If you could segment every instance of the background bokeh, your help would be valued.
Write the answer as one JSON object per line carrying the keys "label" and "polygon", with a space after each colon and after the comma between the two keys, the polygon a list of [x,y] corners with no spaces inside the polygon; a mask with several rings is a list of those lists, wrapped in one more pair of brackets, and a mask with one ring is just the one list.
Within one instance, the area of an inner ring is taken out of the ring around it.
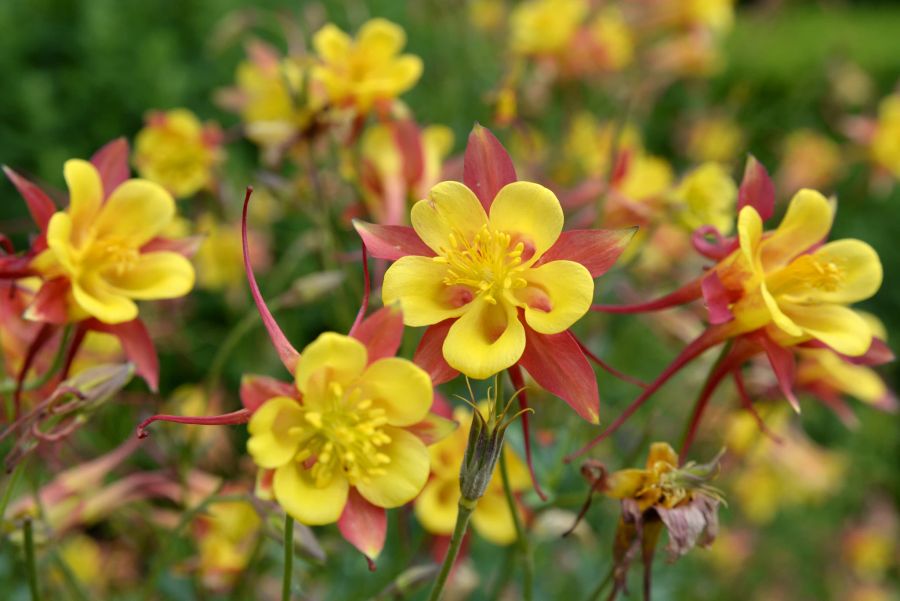
{"label": "background bokeh", "polygon": [[[280,0],[161,0],[154,2],[35,0],[3,0],[0,13],[0,162],[62,190],[62,163],[70,157],[87,157],[105,142],[120,135],[133,138],[148,110],[185,106],[228,129],[238,121],[214,102],[214,91],[232,83],[235,67],[244,56],[244,30],[283,47],[283,22],[303,23],[313,14],[351,30],[374,15],[401,23],[408,33],[408,51],[423,57],[423,79],[404,99],[422,123],[443,123],[454,129],[458,153],[473,122],[492,123],[487,96],[503,75],[503,40],[476,30],[469,22],[465,2],[455,0],[312,2]],[[779,2],[742,4],[725,45],[725,69],[707,80],[674,83],[644,113],[641,124],[647,148],[682,169],[687,166],[678,133],[685,122],[712,111],[728,114],[744,133],[743,147],[771,167],[778,166],[786,133],[808,127],[844,142],[840,121],[849,114],[835,98],[834,68],[850,62],[868,76],[872,94],[849,112],[873,116],[879,100],[900,83],[900,2],[878,2]],[[724,534],[711,550],[693,553],[673,566],[657,561],[654,589],[658,599],[850,599],[898,599],[898,546],[889,547],[876,592],[865,598],[866,579],[855,573],[851,533],[865,525],[896,534],[900,493],[900,431],[897,416],[856,404],[859,426],[849,430],[820,404],[805,401],[802,425],[811,442],[833,454],[844,467],[822,493],[782,507],[769,519],[753,521],[736,501],[722,511]],[[870,184],[868,167],[843,143],[842,160],[852,166],[832,191],[840,202],[832,238],[857,237],[872,243],[884,263],[885,281],[880,293],[861,307],[881,316],[893,342],[900,338],[900,250],[900,185],[877,191]],[[560,541],[550,517],[535,538],[538,599],[581,599],[607,570],[616,508],[598,498],[586,532],[576,540]],[[235,303],[207,290],[192,294],[191,324],[157,317],[157,344],[163,351],[161,397],[165,398],[180,383],[201,381],[229,330],[248,312],[247,298]],[[364,599],[385,586],[410,560],[425,535],[403,531],[404,516],[392,516],[390,540],[378,572],[370,575],[359,557],[346,546],[330,544],[327,564],[302,566],[316,599]],[[593,333],[605,357],[620,369],[646,379],[656,376],[678,347],[652,335],[653,324],[637,318],[590,315],[579,330]],[[642,463],[647,440],[677,436],[703,371],[680,379],[656,397],[640,422],[597,451],[613,468]],[[585,491],[576,469],[561,465],[560,458],[589,437],[572,415],[535,416],[538,429],[571,432],[572,442],[538,454],[538,468],[548,484],[567,491],[556,500],[560,510],[577,511]],[[145,397],[106,408],[77,443],[78,456],[97,455],[118,445],[157,401]],[[563,139],[569,104],[576,101],[602,118],[613,117],[605,92],[577,82],[561,92],[532,123],[552,142]],[[278,316],[299,348],[324,329],[346,330],[355,309],[353,300],[346,311],[342,304],[317,303]],[[224,368],[225,408],[235,407],[239,376],[246,371],[278,373],[264,333],[255,328]],[[190,553],[190,540],[174,541],[173,559],[158,580],[162,599],[225,599],[193,588],[178,566]],[[22,244],[32,227],[17,192],[4,178],[0,183],[0,229]],[[247,141],[230,144],[224,177],[233,194],[254,180],[256,151]],[[16,548],[6,540],[0,544],[0,599],[27,598]],[[470,551],[483,575],[503,572],[512,554],[474,538]],[[615,416],[635,390],[600,373],[603,419]],[[273,224],[270,249],[284,249],[311,224],[301,215],[291,215]],[[317,268],[307,256],[261,284],[267,293],[280,293],[286,283]],[[164,544],[142,532],[128,546],[149,558]],[[722,442],[706,436],[696,451],[698,459],[713,455]],[[799,472],[821,470],[821,456],[801,460]],[[277,574],[277,549],[256,565]],[[881,370],[894,389],[899,384],[896,363]],[[489,581],[474,591],[472,599],[491,599]],[[149,598],[127,590],[108,594],[110,599]],[[348,252],[358,247],[347,231],[339,243]],[[145,510],[137,507],[116,518],[126,522]],[[146,572],[136,571],[134,590],[141,590]],[[92,533],[102,539],[117,529],[105,526]],[[243,445],[243,431],[229,433],[237,446]],[[742,169],[743,155],[731,165],[737,177]],[[351,294],[361,286],[354,280],[342,294]],[[227,476],[231,466],[220,465],[217,472]]]}

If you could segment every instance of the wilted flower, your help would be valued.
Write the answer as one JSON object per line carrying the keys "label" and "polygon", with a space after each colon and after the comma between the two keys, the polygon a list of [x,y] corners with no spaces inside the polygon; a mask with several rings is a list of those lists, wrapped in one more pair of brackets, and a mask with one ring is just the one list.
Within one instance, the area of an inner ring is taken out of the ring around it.
{"label": "wilted flower", "polygon": [[651,446],[645,469],[625,469],[606,475],[604,467],[594,462],[587,463],[581,471],[591,481],[592,491],[597,490],[610,497],[621,500],[622,514],[618,522],[613,549],[614,562],[613,575],[615,588],[609,599],[614,599],[618,593],[625,590],[627,571],[631,563],[639,553],[644,564],[644,599],[650,599],[650,572],[654,553],[663,527],[668,531],[669,542],[667,548],[670,561],[674,561],[697,545],[706,546],[712,543],[718,531],[718,507],[723,501],[721,492],[707,484],[717,476],[720,455],[707,464],[700,465],[690,462],[680,467],[677,453],[666,443],[655,443]]}
{"label": "wilted flower", "polygon": [[136,135],[134,162],[139,173],[142,177],[161,185],[178,198],[190,197],[201,190],[211,188],[215,179],[214,170],[224,157],[224,152],[221,147],[222,134],[218,126],[212,123],[202,124],[193,112],[182,108],[165,112],[153,111],[146,117],[146,126]]}
{"label": "wilted flower", "polygon": [[[431,459],[431,477],[415,501],[415,514],[427,531],[438,535],[449,536],[454,529],[460,496],[460,468],[465,454],[473,420],[472,412],[458,407],[452,416],[461,426],[449,436],[429,448]],[[472,514],[472,525],[479,534],[494,544],[503,545],[512,543],[517,538],[512,515],[505,497],[499,473],[495,472]],[[514,493],[529,487],[530,481],[526,466],[507,445],[504,452],[509,472],[510,487]],[[478,409],[486,415],[489,410],[483,403]]]}
{"label": "wilted flower", "polygon": [[320,85],[327,101],[337,107],[355,107],[358,112],[367,113],[377,101],[390,101],[413,87],[422,74],[423,64],[419,57],[409,54],[399,54],[406,42],[406,35],[401,27],[385,19],[377,18],[369,21],[361,27],[355,40],[333,24],[327,24],[313,36],[313,46],[320,61],[311,69],[311,78],[315,84]]}

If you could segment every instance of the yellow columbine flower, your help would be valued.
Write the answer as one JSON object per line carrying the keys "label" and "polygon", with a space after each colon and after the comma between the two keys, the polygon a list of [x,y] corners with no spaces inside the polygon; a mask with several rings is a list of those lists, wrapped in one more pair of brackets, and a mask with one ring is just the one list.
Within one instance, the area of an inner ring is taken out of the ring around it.
{"label": "yellow columbine flower", "polygon": [[138,308],[134,301],[175,298],[187,294],[194,285],[194,271],[189,261],[180,254],[170,251],[148,250],[143,247],[160,234],[175,217],[175,204],[171,195],[158,184],[142,179],[127,180],[110,191],[104,190],[98,170],[88,161],[74,159],[66,162],[63,172],[71,195],[68,210],[56,212],[50,220],[47,233],[48,249],[39,254],[32,262],[32,267],[46,279],[64,277],[70,280],[73,318],[80,319],[92,316],[105,323],[113,324],[131,321],[138,316]]}
{"label": "yellow columbine flower", "polygon": [[871,141],[870,152],[874,161],[889,171],[894,176],[900,179],[900,94],[895,94],[882,99],[879,109],[879,117],[874,136]]}
{"label": "yellow columbine flower", "polygon": [[400,302],[406,326],[424,326],[456,318],[443,344],[444,357],[450,366],[473,378],[484,379],[517,363],[525,348],[526,334],[519,312],[531,329],[542,334],[555,334],[565,331],[588,311],[593,297],[593,280],[587,268],[572,260],[552,260],[541,264],[542,255],[559,239],[563,224],[563,211],[557,198],[550,190],[532,182],[514,182],[503,187],[494,199],[488,215],[473,192],[462,183],[447,181],[434,186],[427,199],[416,202],[410,214],[415,233],[437,255],[433,257],[411,255],[400,258],[386,271],[382,294],[385,305]]}
{"label": "yellow columbine flower", "polygon": [[827,136],[812,130],[803,129],[793,132],[786,137],[783,147],[784,154],[779,174],[779,182],[782,189],[792,192],[803,187],[823,189],[831,185],[841,173],[843,157],[841,147]]}
{"label": "yellow columbine flower", "polygon": [[235,578],[247,565],[251,558],[254,541],[260,529],[261,519],[251,504],[245,501],[212,502],[198,521],[199,555],[199,568],[203,581],[208,587],[216,589],[230,586]]}
{"label": "yellow columbine flower", "polygon": [[413,87],[422,74],[423,64],[419,57],[409,54],[398,55],[406,42],[406,35],[401,27],[385,19],[377,18],[369,21],[361,27],[355,40],[333,24],[327,24],[316,33],[313,39],[313,46],[321,63],[312,68],[311,76],[314,82],[321,85],[329,103],[338,106],[355,106],[359,112],[365,113],[378,101],[391,100]]}
{"label": "yellow columbine flower", "polygon": [[[461,426],[445,439],[429,447],[431,459],[431,478],[415,501],[415,514],[426,530],[434,534],[448,536],[452,533],[456,520],[460,495],[460,469],[466,449],[472,420],[471,411],[458,407],[452,416]],[[496,545],[508,545],[516,539],[515,525],[505,497],[499,473],[495,472],[484,494],[478,501],[472,517],[473,526],[482,537]],[[530,478],[526,467],[508,445],[504,450],[512,492],[524,491],[530,484]],[[483,413],[488,414],[485,406]]]}
{"label": "yellow columbine flower", "polygon": [[603,67],[608,70],[617,71],[622,69],[630,64],[634,58],[635,48],[634,36],[631,29],[622,14],[620,10],[611,7],[603,11],[594,18],[590,25],[589,31],[593,41],[603,50]]}
{"label": "yellow columbine flower", "polygon": [[686,154],[692,161],[699,162],[713,161],[723,163],[730,163],[734,161],[743,144],[743,132],[739,125],[732,119],[722,116],[715,116],[702,119],[692,126],[687,136],[686,147]]}
{"label": "yellow columbine flower", "polygon": [[324,333],[302,351],[295,373],[295,383],[303,401],[281,395],[270,399],[254,412],[249,424],[248,450],[260,468],[274,470],[273,489],[275,499],[293,517],[304,524],[318,525],[336,522],[340,518],[352,486],[368,502],[378,507],[389,508],[400,506],[411,500],[423,489],[429,473],[429,454],[424,442],[406,428],[421,422],[428,415],[433,395],[431,380],[423,370],[407,360],[391,357],[378,360],[368,365],[367,348],[356,339],[334,333]]}
{"label": "yellow columbine flower", "polygon": [[816,191],[805,189],[795,195],[779,228],[763,238],[761,217],[753,206],[745,206],[739,214],[738,233],[740,248],[717,268],[719,276],[728,290],[738,285],[742,287],[742,296],[732,307],[737,331],[747,332],[772,324],[769,335],[778,335],[787,344],[816,338],[844,355],[859,356],[869,349],[872,339],[871,329],[865,318],[845,305],[870,298],[879,288],[883,278],[882,266],[876,251],[866,243],[853,239],[833,241],[814,248],[827,237],[833,221],[833,207],[826,198]]}
{"label": "yellow columbine flower", "polygon": [[175,196],[181,198],[189,197],[202,189],[209,188],[214,180],[214,168],[225,158],[220,145],[222,135],[217,126],[211,124],[203,125],[195,114],[186,109],[176,109],[166,112],[153,112],[148,116],[146,126],[136,135],[134,161],[140,176],[163,186]]}
{"label": "yellow columbine flower", "polygon": [[[213,215],[208,213],[200,216],[197,222],[197,231],[204,236],[203,241],[196,253],[195,258],[197,268],[198,286],[211,290],[222,290],[236,287],[244,282],[244,274],[242,260],[243,253],[240,228],[219,222]],[[254,256],[259,257],[262,253],[257,252]]]}
{"label": "yellow columbine flower", "polygon": [[720,233],[727,234],[731,230],[738,189],[734,181],[724,167],[717,163],[709,162],[702,165],[685,176],[672,195],[672,200],[676,205],[680,222],[691,231],[704,225],[713,225]]}
{"label": "yellow columbine flower", "polygon": [[524,55],[552,55],[562,52],[568,45],[588,11],[588,3],[584,0],[529,0],[517,6],[510,17],[511,35],[511,47],[514,53]]}

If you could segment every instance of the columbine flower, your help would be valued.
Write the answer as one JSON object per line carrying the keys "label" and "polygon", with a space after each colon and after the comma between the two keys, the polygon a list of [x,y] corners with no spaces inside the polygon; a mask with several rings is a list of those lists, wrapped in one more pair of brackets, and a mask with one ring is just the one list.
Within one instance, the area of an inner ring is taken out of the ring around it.
{"label": "columbine flower", "polygon": [[453,133],[449,128],[439,125],[433,125],[421,128],[411,119],[373,125],[366,130],[360,142],[361,162],[360,179],[368,212],[377,223],[394,225],[406,223],[409,198],[418,199],[440,180],[444,160],[453,148]]}
{"label": "columbine flower", "polygon": [[708,349],[729,339],[734,340],[713,368],[699,396],[682,452],[690,445],[711,394],[726,376],[734,376],[744,406],[753,410],[742,381],[741,366],[752,356],[764,352],[772,366],[782,392],[797,412],[800,408],[794,393],[795,358],[792,349],[798,346],[825,346],[845,356],[864,358],[876,345],[868,320],[847,305],[871,297],[882,284],[882,268],[877,252],[866,243],[851,238],[822,244],[832,226],[834,205],[816,191],[805,189],[795,194],[780,225],[772,232],[763,233],[763,220],[770,217],[774,208],[774,187],[764,168],[751,157],[740,189],[737,239],[724,239],[712,225],[696,230],[693,243],[700,252],[719,261],[705,275],[659,300],[623,307],[594,306],[594,310],[629,313],[664,309],[704,297],[711,326],[684,349],[669,366],[608,429],[578,453],[584,452],[612,432],[682,367]]}
{"label": "columbine flower", "polygon": [[878,120],[870,142],[870,152],[872,159],[876,164],[890,173],[896,178],[900,179],[900,94],[894,94],[883,99],[880,104]]}
{"label": "columbine flower", "polygon": [[89,162],[73,158],[65,163],[64,173],[70,194],[68,209],[53,214],[49,221],[46,234],[47,248],[32,260],[31,267],[45,279],[45,288],[64,280],[66,291],[65,298],[70,319],[75,320],[93,317],[104,323],[117,324],[134,320],[138,315],[138,308],[134,301],[178,298],[188,293],[194,285],[194,271],[189,261],[178,252],[154,249],[152,243],[175,217],[175,204],[171,195],[159,184],[140,179],[115,182],[103,181],[97,168]]}
{"label": "columbine flower", "polygon": [[[429,448],[431,459],[431,476],[415,503],[415,514],[424,528],[435,535],[450,536],[456,522],[460,492],[460,466],[463,462],[473,418],[472,412],[458,407],[453,413],[454,421],[462,425],[449,436]],[[495,471],[483,495],[479,500],[472,515],[472,523],[476,531],[487,540],[498,545],[508,545],[516,539],[516,533],[512,515],[505,498],[500,475]],[[516,493],[528,487],[530,482],[527,468],[507,445],[504,452],[509,472],[511,490]],[[480,407],[486,416],[488,407]]]}
{"label": "columbine flower", "polygon": [[310,525],[337,523],[341,533],[371,561],[383,548],[387,525],[385,508],[398,507],[413,499],[425,485],[429,471],[428,446],[452,432],[452,422],[430,413],[434,390],[429,375],[414,363],[394,356],[402,342],[403,320],[397,309],[385,307],[364,319],[367,296],[349,336],[328,332],[321,335],[300,353],[291,345],[266,306],[252,271],[247,234],[247,209],[252,189],[247,189],[242,220],[244,266],[257,309],[284,366],[295,375],[293,385],[263,376],[245,376],[241,386],[243,409],[219,416],[198,417],[155,415],[138,425],[138,437],[145,438],[148,424],[158,421],[203,425],[249,424],[248,450],[260,469],[257,493],[275,500],[297,521]]}
{"label": "columbine flower", "polygon": [[687,174],[672,193],[671,199],[680,222],[691,231],[705,225],[711,225],[723,233],[729,233],[732,226],[734,208],[737,198],[737,186],[725,168],[717,163],[709,162],[701,165]]}
{"label": "columbine flower", "polygon": [[[585,465],[581,472],[591,481],[592,492],[599,491],[610,497],[621,501],[622,511],[615,534],[613,552],[614,560],[613,575],[615,587],[609,599],[615,599],[618,593],[625,590],[627,570],[639,553],[644,564],[644,599],[650,599],[650,572],[657,543],[663,528],[667,529],[669,540],[667,548],[671,562],[680,557],[697,545],[707,546],[713,542],[718,530],[718,507],[723,501],[720,491],[707,484],[718,475],[718,464],[721,454],[709,463],[701,465],[691,462],[679,467],[678,457],[669,444],[657,442],[651,445],[645,469],[623,469],[608,475],[602,465],[592,462]],[[589,507],[590,497],[581,514]]]}
{"label": "columbine flower", "polygon": [[361,113],[367,113],[378,101],[390,101],[413,87],[420,77],[423,69],[422,61],[419,57],[409,54],[399,54],[406,42],[406,35],[401,27],[384,19],[377,18],[369,21],[361,27],[355,40],[333,24],[327,24],[314,35],[313,46],[321,63],[312,68],[311,77],[315,84],[320,85],[328,102],[337,107],[351,106]]}
{"label": "columbine flower", "polygon": [[249,422],[248,450],[260,467],[275,470],[273,485],[275,498],[294,518],[305,524],[316,525],[336,522],[343,512],[351,487],[374,506],[386,508],[397,507],[413,499],[424,486],[429,470],[428,452],[425,444],[406,428],[420,422],[427,416],[432,402],[432,387],[427,373],[409,361],[397,358],[384,358],[370,363],[365,345],[353,338],[326,332],[301,353],[295,374],[298,396],[274,396],[258,408]]}
{"label": "columbine flower", "polygon": [[430,326],[416,356],[428,355],[426,365],[444,364],[436,381],[446,381],[458,371],[479,380],[520,364],[543,386],[567,401],[587,420],[598,422],[596,381],[590,366],[568,328],[586,312],[593,296],[593,278],[605,272],[621,253],[634,230],[579,230],[562,233],[563,213],[555,194],[538,184],[515,181],[515,171],[505,150],[485,128],[475,127],[466,150],[464,184],[450,181],[435,185],[428,198],[415,204],[411,213],[412,228],[356,223],[357,229],[373,256],[395,260],[385,275],[382,293],[385,304],[400,303],[407,326]]}
{"label": "columbine flower", "polygon": [[247,137],[269,153],[268,158],[275,158],[279,153],[279,148],[285,145],[311,122],[312,112],[303,95],[308,68],[304,63],[291,57],[282,58],[275,49],[259,41],[255,41],[247,45],[248,59],[238,65],[235,77],[237,86],[220,91],[218,99],[223,106],[240,114]]}
{"label": "columbine flower", "polygon": [[254,543],[259,535],[261,520],[256,510],[251,503],[244,501],[225,501],[211,503],[207,505],[203,514],[195,522],[195,531],[199,549],[199,571],[205,586],[215,590],[229,589],[237,576],[244,570],[251,559]]}
{"label": "columbine flower", "polygon": [[222,134],[218,126],[212,123],[202,124],[194,113],[186,109],[175,109],[165,112],[153,111],[147,117],[145,127],[136,135],[134,161],[139,174],[150,181],[160,184],[178,198],[186,198],[203,189],[210,188],[214,181],[214,169],[224,158],[221,146]]}
{"label": "columbine flower", "polygon": [[812,130],[802,129],[790,133],[785,139],[783,145],[783,157],[777,179],[781,190],[791,192],[806,187],[817,189],[828,189],[843,171],[842,158],[842,149],[838,144],[827,136]]}

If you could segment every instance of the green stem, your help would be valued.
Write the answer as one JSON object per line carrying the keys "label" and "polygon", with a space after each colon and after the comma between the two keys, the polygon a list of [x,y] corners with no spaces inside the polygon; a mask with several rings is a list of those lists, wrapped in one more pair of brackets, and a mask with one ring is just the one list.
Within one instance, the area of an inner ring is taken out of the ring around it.
{"label": "green stem", "polygon": [[523,601],[531,601],[533,597],[533,575],[534,571],[533,558],[529,540],[519,518],[518,509],[510,484],[505,453],[501,452],[500,461],[500,468],[504,493],[513,521],[516,532],[518,549],[523,558]]}
{"label": "green stem", "polygon": [[587,598],[587,601],[597,601],[606,587],[611,581],[614,573],[614,568],[611,568],[606,575],[589,595]]}
{"label": "green stem", "polygon": [[284,569],[282,587],[282,601],[290,601],[291,597],[291,588],[293,569],[293,563],[294,547],[293,543],[294,525],[293,517],[286,513],[284,527]]}
{"label": "green stem", "polygon": [[38,587],[37,575],[31,518],[26,518],[23,525],[24,535],[24,546],[26,569],[31,597],[32,601],[40,601],[40,595]]}
{"label": "green stem", "polygon": [[456,522],[449,546],[440,571],[429,596],[427,601],[439,601],[442,596],[444,588],[450,572],[458,556],[462,542],[466,533],[471,515],[476,506],[477,502],[472,500],[460,497]]}
{"label": "green stem", "polygon": [[2,499],[0,502],[0,520],[5,516],[6,509],[11,498],[13,492],[23,472],[24,461],[20,461],[16,466],[12,474],[7,483],[6,489],[4,491]]}

